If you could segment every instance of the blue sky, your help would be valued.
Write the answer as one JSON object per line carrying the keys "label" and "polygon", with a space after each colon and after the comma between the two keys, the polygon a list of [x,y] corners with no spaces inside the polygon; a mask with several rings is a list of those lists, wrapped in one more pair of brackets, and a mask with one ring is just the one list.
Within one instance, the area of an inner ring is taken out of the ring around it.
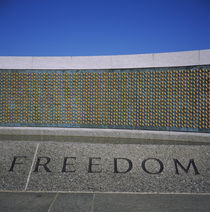
{"label": "blue sky", "polygon": [[210,0],[104,0],[5,0],[0,0],[0,56],[79,56],[102,55],[135,54],[192,50],[205,49],[210,49]]}

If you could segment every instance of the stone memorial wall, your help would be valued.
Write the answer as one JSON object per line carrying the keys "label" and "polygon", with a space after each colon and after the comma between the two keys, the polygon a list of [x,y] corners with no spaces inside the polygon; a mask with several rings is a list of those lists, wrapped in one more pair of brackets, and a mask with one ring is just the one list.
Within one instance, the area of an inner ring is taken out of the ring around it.
{"label": "stone memorial wall", "polygon": [[209,120],[209,82],[210,66],[206,65],[198,66],[155,68],[119,69],[73,70],[22,70],[14,69],[10,70],[0,69],[0,126],[66,127],[132,129],[170,130],[180,131],[209,132],[210,125]]}
{"label": "stone memorial wall", "polygon": [[137,55],[86,57],[0,57],[0,191],[49,192],[103,192],[158,193],[176,194],[180,193],[209,195],[210,189],[210,134],[209,103],[210,49],[200,51]]}

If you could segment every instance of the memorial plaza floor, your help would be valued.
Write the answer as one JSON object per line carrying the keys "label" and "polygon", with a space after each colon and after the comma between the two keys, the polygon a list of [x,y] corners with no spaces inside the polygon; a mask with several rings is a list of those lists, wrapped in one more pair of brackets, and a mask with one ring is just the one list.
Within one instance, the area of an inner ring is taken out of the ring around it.
{"label": "memorial plaza floor", "polygon": [[64,193],[26,192],[0,192],[0,211],[5,212],[67,212],[140,212],[144,211],[149,212],[208,212],[210,209],[210,195],[206,194],[202,195],[194,194],[151,194],[119,193]]}
{"label": "memorial plaza floor", "polygon": [[14,212],[18,211],[23,212],[49,212],[61,211],[82,212],[113,212],[133,212],[144,211],[155,212],[176,211],[205,212],[210,211],[210,169],[209,162],[210,147],[209,142],[171,141],[113,138],[102,138],[58,136],[32,136],[10,135],[0,135],[0,211],[3,212]]}

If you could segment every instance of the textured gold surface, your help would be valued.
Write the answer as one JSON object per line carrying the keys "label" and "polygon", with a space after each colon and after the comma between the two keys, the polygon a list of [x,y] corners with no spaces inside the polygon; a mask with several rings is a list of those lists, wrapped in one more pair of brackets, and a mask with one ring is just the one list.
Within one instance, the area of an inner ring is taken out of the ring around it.
{"label": "textured gold surface", "polygon": [[196,130],[209,129],[209,75],[210,71],[209,67],[193,67],[186,69],[182,68],[160,69],[146,69],[102,71],[34,71],[26,71],[0,70],[0,124],[11,126],[53,126],[76,127],[103,127],[120,128],[149,129],[180,129],[184,131],[189,129]]}

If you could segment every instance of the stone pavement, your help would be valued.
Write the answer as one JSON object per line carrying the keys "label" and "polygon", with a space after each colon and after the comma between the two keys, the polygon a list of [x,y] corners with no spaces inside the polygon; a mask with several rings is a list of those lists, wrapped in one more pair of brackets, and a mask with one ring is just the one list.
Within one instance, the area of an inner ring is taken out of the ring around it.
{"label": "stone pavement", "polygon": [[5,212],[75,212],[143,212],[189,212],[205,212],[210,211],[210,195],[208,194],[203,195],[191,194],[150,194],[106,193],[60,193],[20,192],[0,192],[0,211]]}

